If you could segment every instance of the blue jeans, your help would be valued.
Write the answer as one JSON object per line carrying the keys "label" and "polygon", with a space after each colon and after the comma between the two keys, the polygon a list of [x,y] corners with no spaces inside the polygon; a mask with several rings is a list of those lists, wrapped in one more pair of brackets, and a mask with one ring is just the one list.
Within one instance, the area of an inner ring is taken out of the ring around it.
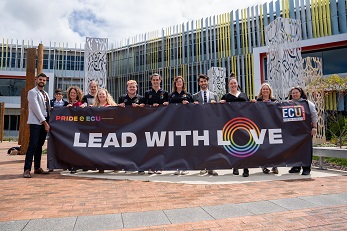
{"label": "blue jeans", "polygon": [[42,148],[44,144],[46,137],[47,133],[44,128],[44,125],[42,125],[30,124],[30,136],[29,145],[26,154],[24,167],[24,171],[27,170],[31,170],[32,166],[33,159],[34,157],[34,169],[39,169],[41,164]]}

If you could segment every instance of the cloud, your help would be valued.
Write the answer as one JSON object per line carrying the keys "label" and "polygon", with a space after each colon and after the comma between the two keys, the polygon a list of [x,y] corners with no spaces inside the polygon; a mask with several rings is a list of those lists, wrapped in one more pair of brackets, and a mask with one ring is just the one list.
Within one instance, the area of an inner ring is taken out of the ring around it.
{"label": "cloud", "polygon": [[91,37],[108,38],[110,42],[115,42],[154,31],[160,31],[169,27],[208,17],[259,4],[263,4],[266,1],[252,0],[235,1],[227,0],[216,0],[212,1],[204,0],[178,0],[174,1],[152,0],[130,0],[126,1],[120,0],[52,0],[48,1],[44,0],[32,0],[28,1],[16,0],[2,0],[0,4],[0,10],[2,13],[2,25],[0,28],[0,38],[19,40],[33,40],[35,44],[42,41],[46,46],[49,42],[64,43],[68,43],[70,47],[85,42],[85,37]]}

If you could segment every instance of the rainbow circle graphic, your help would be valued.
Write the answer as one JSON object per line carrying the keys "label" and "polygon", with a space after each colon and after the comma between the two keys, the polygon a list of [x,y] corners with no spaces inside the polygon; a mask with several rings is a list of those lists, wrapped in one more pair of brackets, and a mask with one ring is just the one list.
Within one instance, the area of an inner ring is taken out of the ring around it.
{"label": "rainbow circle graphic", "polygon": [[[250,132],[250,130],[255,130],[258,136],[259,136],[260,132],[259,129],[255,123],[251,120],[247,118],[241,117],[237,117],[233,119],[226,123],[222,130],[223,140],[226,141],[230,141],[230,145],[224,145],[225,150],[230,154],[236,157],[240,157],[242,158],[247,157],[252,155],[259,149],[260,145],[261,144],[256,144]],[[247,132],[249,136],[249,139],[247,143],[243,145],[238,145],[234,140],[234,133],[238,130],[243,130]]]}

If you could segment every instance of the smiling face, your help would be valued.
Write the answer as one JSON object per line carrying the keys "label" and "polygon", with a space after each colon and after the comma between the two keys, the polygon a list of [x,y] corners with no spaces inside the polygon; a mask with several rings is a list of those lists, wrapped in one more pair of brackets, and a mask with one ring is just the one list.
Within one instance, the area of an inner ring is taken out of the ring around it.
{"label": "smiling face", "polygon": [[151,79],[152,87],[155,89],[159,89],[160,87],[161,79],[159,75],[155,75],[154,76],[153,75]]}
{"label": "smiling face", "polygon": [[36,80],[36,85],[40,88],[44,88],[44,87],[46,84],[46,77],[40,76],[41,77],[37,77]]}
{"label": "smiling face", "polygon": [[97,97],[98,97],[100,104],[105,104],[107,101],[107,95],[105,91],[103,90],[99,90],[98,93]]}
{"label": "smiling face", "polygon": [[297,101],[298,100],[301,98],[301,94],[299,90],[295,88],[291,90],[291,93],[292,99]]}
{"label": "smiling face", "polygon": [[92,81],[89,86],[90,92],[91,95],[95,96],[98,88],[98,86],[96,82]]}
{"label": "smiling face", "polygon": [[200,78],[199,81],[199,85],[202,91],[203,89],[203,91],[207,90],[208,86],[208,81],[206,79],[202,78]]}
{"label": "smiling face", "polygon": [[135,83],[128,83],[127,88],[128,94],[133,95],[135,95],[137,90],[137,84]]}
{"label": "smiling face", "polygon": [[70,98],[72,102],[76,101],[77,95],[77,93],[75,89],[71,89],[69,93],[69,98]]}
{"label": "smiling face", "polygon": [[263,85],[262,90],[261,88],[261,93],[263,97],[263,99],[269,99],[270,97],[271,90],[270,89],[268,85]]}
{"label": "smiling face", "polygon": [[61,101],[63,97],[62,93],[60,92],[59,92],[55,94],[55,98],[57,101]]}
{"label": "smiling face", "polygon": [[179,78],[177,79],[175,85],[176,83],[176,87],[178,90],[182,90],[183,86],[183,79],[181,78]]}
{"label": "smiling face", "polygon": [[229,86],[230,90],[232,93],[236,93],[238,90],[238,83],[236,79],[232,78],[229,80]]}

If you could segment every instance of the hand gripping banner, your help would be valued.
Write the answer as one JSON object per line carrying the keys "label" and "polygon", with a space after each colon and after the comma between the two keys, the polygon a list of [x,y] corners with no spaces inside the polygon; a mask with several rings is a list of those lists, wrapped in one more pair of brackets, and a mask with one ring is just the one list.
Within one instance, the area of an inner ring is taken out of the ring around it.
{"label": "hand gripping banner", "polygon": [[99,108],[95,107],[81,108],[54,108],[51,113],[50,124],[51,128],[48,145],[48,164],[50,169],[66,169],[72,167],[76,169],[134,170],[145,170],[152,169],[156,170],[197,169],[227,169],[233,167],[238,168],[268,166],[306,166],[311,164],[312,139],[310,134],[311,130],[311,118],[307,103],[293,103],[234,102],[225,104],[183,105],[171,104],[167,106],[138,108],[126,107],[113,107]]}

